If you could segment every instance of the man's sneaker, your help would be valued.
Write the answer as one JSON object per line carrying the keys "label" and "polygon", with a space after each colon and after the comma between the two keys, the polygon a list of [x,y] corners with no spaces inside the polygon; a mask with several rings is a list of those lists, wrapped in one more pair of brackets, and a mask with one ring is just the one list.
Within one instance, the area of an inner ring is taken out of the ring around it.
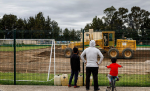
{"label": "man's sneaker", "polygon": [[81,86],[76,86],[78,85],[74,86],[74,88],[79,88]]}
{"label": "man's sneaker", "polygon": [[93,91],[97,91],[101,89],[99,88],[98,88]]}
{"label": "man's sneaker", "polygon": [[116,81],[119,81],[119,79],[118,77]]}
{"label": "man's sneaker", "polygon": [[69,85],[68,83],[68,87],[71,87],[70,83]]}
{"label": "man's sneaker", "polygon": [[89,90],[89,88],[86,88],[86,90]]}

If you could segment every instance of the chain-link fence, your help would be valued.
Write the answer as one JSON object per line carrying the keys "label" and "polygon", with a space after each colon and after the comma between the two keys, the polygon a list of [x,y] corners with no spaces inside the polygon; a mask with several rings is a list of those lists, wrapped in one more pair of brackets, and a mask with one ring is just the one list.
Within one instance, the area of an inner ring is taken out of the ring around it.
{"label": "chain-link fence", "polygon": [[[72,47],[76,47],[80,50],[79,56],[83,50],[83,40],[84,42],[84,48],[89,47],[90,40],[96,40],[96,47],[102,52],[104,56],[104,60],[102,62],[99,66],[98,73],[98,82],[100,86],[106,86],[110,84],[107,78],[107,74],[111,71],[104,66],[111,64],[110,53],[112,52],[108,51],[112,48],[116,48],[119,52],[117,55],[117,63],[123,66],[123,68],[119,68],[118,72],[120,73],[118,75],[120,79],[116,84],[118,86],[150,86],[150,75],[149,77],[150,69],[150,56],[149,58],[150,51],[149,32],[145,33],[134,33],[135,31],[126,32],[127,30],[123,32],[118,30],[114,32],[108,30],[102,31],[91,30],[83,32],[83,30],[80,32],[72,34],[70,33],[62,33],[58,34],[52,33],[47,30],[45,31],[29,31],[24,30],[24,32],[16,30],[16,42],[14,46],[14,36],[12,30],[7,30],[10,32],[2,31],[1,29],[0,34],[0,64],[0,84],[14,84],[14,76],[16,76],[16,84],[38,85],[56,85],[55,80],[56,82],[55,76],[57,75],[67,74],[68,80],[65,80],[68,86],[68,81],[70,77],[71,72],[70,61],[70,57],[72,54]],[[83,77],[83,68],[84,70],[84,83],[86,76],[86,65],[80,59],[80,66],[81,72],[79,73],[80,77]],[[133,56],[128,59],[123,56],[123,50],[126,45],[130,48],[134,50],[130,53],[130,51],[126,53],[126,56]],[[16,75],[14,75],[14,64],[16,64]],[[14,53],[16,54],[16,61],[14,61]],[[16,47],[16,51],[15,53],[13,48]],[[123,40],[121,43],[118,39]],[[145,34],[147,36],[141,36]],[[98,61],[100,59],[98,56]],[[117,44],[120,43],[120,46]],[[130,43],[129,46],[128,42]],[[84,39],[83,37],[84,34]],[[113,52],[112,55],[113,57]]]}

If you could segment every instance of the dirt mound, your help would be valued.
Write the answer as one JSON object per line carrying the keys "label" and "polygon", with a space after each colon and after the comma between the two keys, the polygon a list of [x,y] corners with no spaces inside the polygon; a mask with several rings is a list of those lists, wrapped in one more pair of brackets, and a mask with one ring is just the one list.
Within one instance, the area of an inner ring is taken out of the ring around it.
{"label": "dirt mound", "polygon": [[[65,58],[63,50],[57,49],[55,51],[55,57]],[[50,55],[51,51],[46,51],[42,52],[36,55],[36,56],[41,57],[50,57]],[[52,51],[52,58],[54,58],[54,51]]]}
{"label": "dirt mound", "polygon": [[39,57],[44,57],[48,56],[49,58],[50,54],[50,51],[46,51],[42,52],[36,55]]}

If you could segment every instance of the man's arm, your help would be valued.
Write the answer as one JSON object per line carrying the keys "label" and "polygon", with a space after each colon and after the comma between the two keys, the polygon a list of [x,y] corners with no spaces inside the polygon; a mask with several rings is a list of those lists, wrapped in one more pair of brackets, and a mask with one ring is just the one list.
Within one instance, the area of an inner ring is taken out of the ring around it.
{"label": "man's arm", "polygon": [[80,57],[78,57],[78,61],[79,73],[80,71]]}
{"label": "man's arm", "polygon": [[86,55],[85,49],[80,56],[83,62],[86,63],[85,59],[84,58],[85,53]]}
{"label": "man's arm", "polygon": [[98,65],[101,63],[104,57],[100,50],[99,49],[98,54],[100,57],[100,62],[99,60]]}

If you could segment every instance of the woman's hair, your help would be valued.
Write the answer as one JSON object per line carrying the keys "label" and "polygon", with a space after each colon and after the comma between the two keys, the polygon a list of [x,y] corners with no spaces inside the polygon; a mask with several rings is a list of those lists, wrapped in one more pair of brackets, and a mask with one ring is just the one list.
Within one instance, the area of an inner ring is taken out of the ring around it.
{"label": "woman's hair", "polygon": [[116,63],[117,59],[115,58],[111,58],[112,63]]}

